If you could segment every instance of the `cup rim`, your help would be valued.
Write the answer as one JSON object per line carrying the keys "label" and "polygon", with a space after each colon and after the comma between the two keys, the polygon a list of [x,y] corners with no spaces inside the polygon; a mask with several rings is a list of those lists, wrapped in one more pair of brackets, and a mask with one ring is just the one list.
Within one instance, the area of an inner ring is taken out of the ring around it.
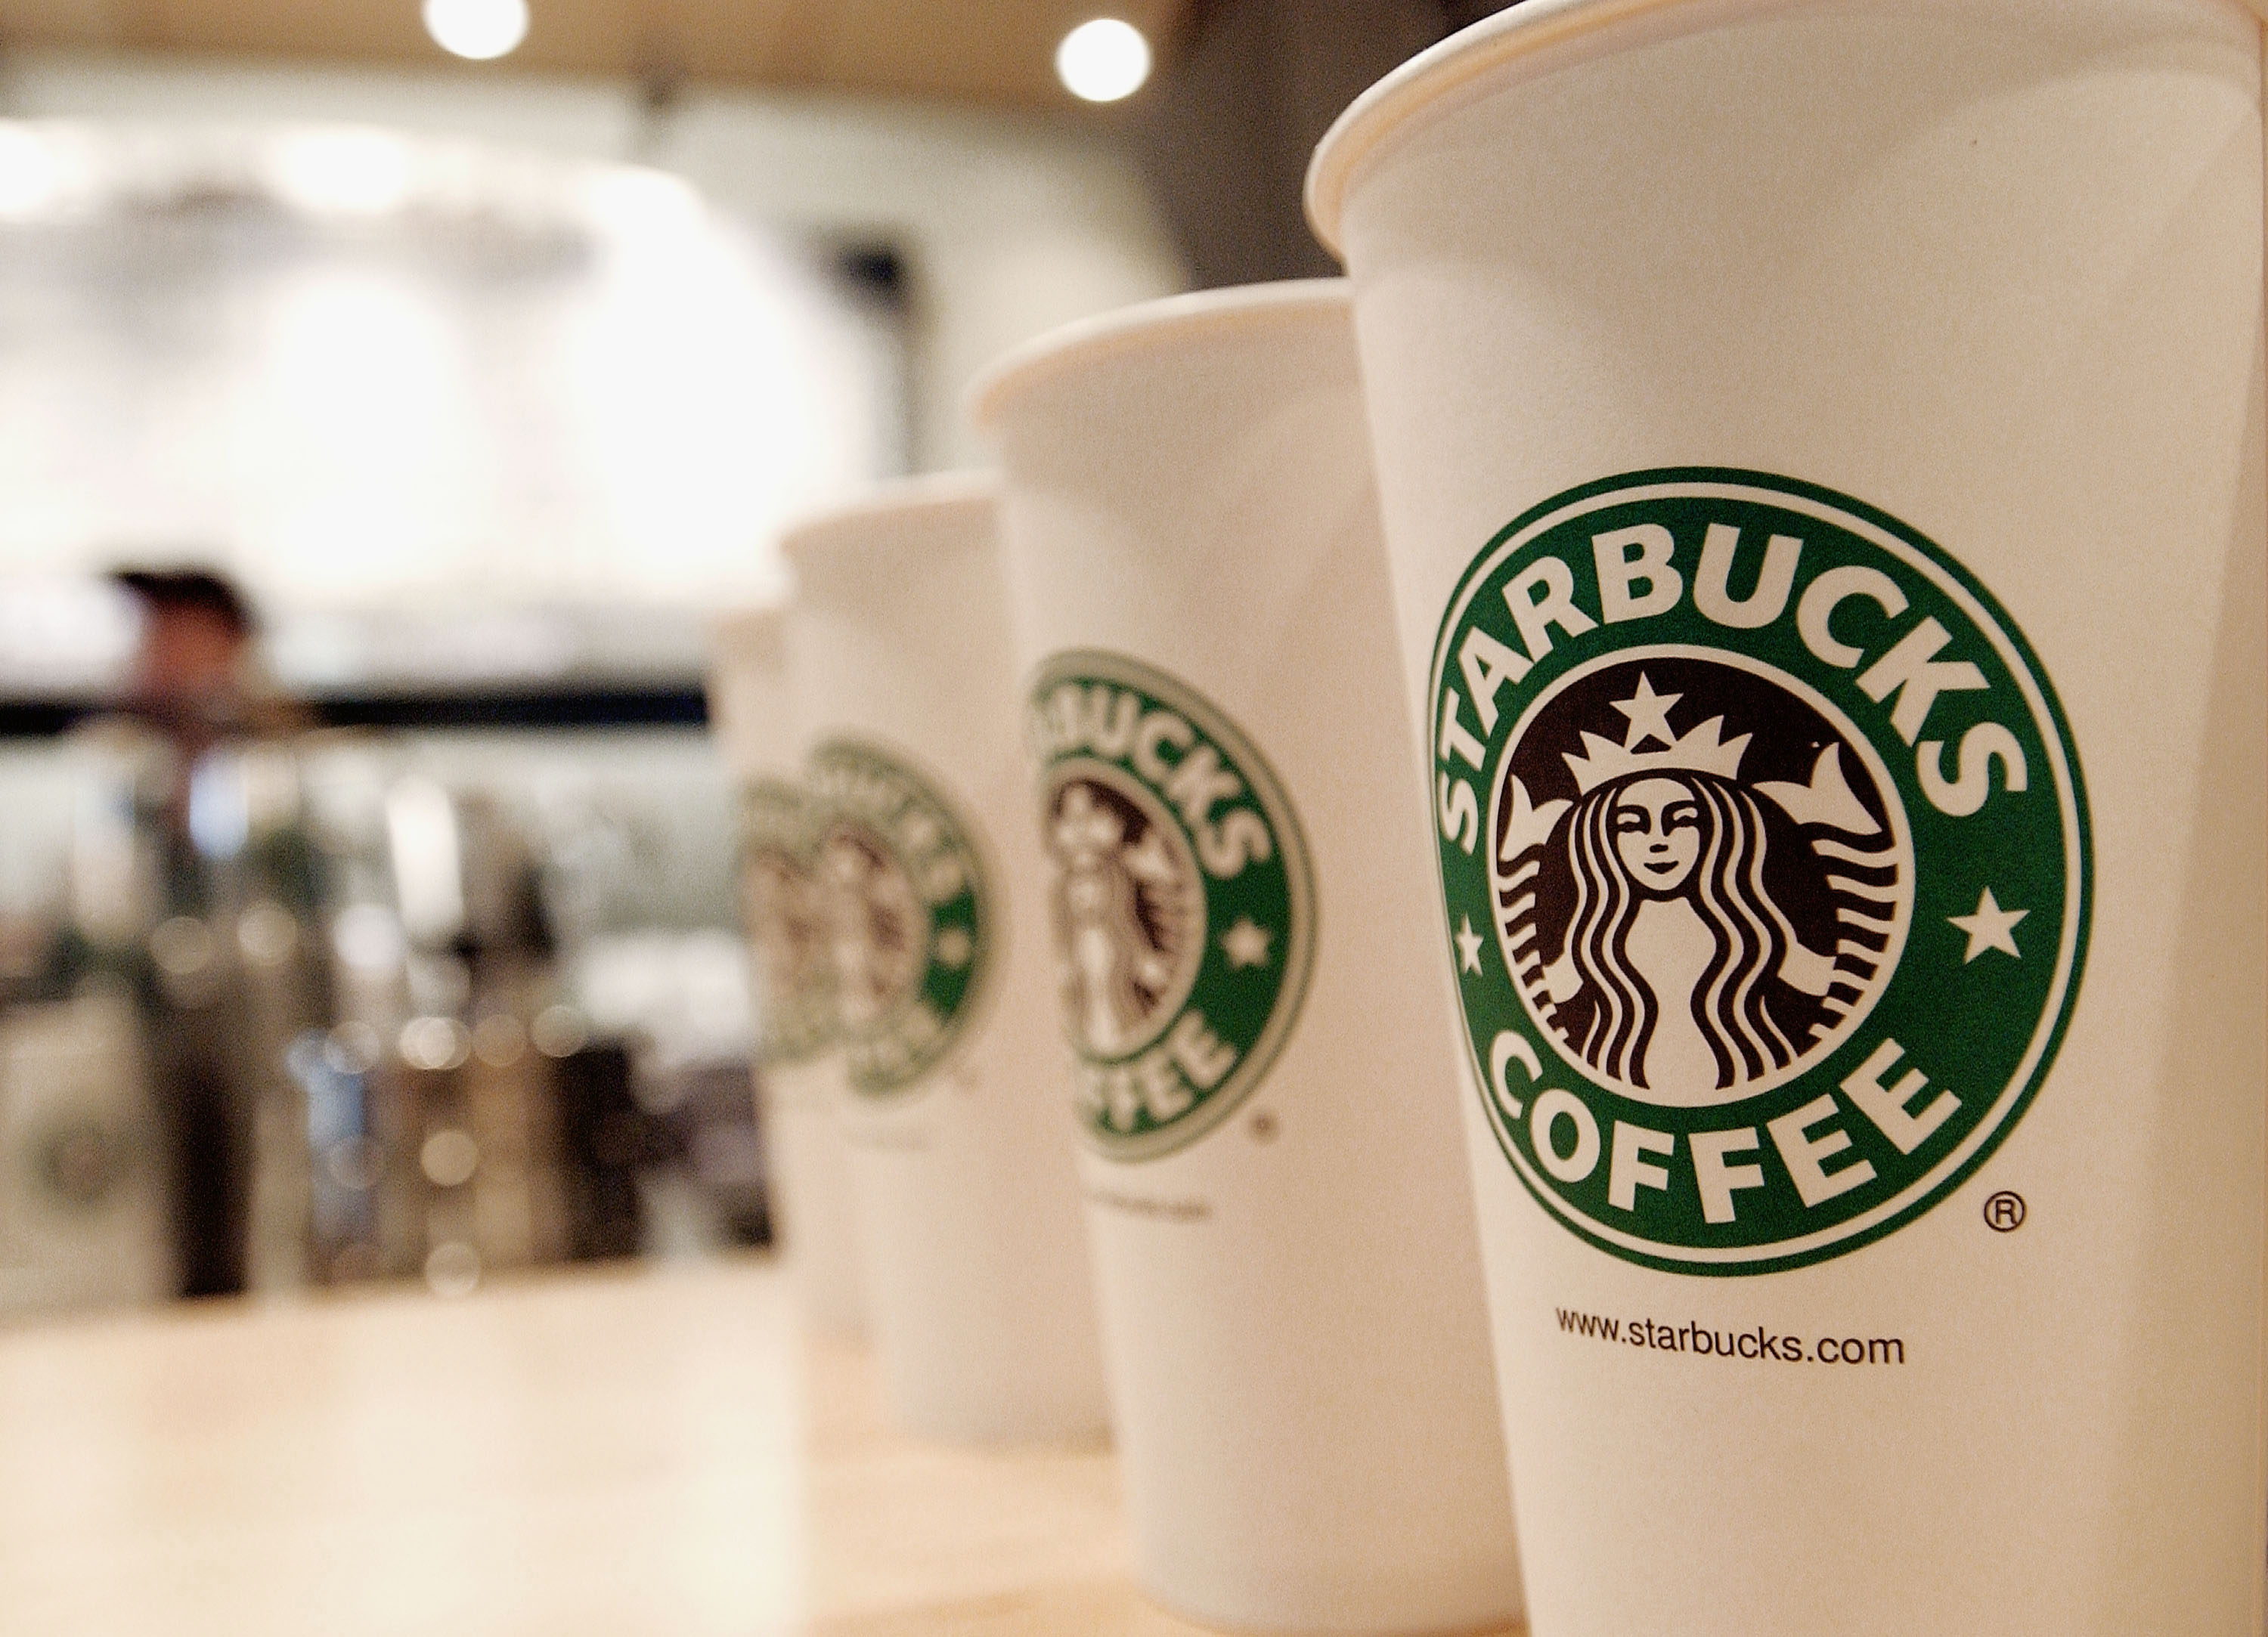
{"label": "cup rim", "polygon": [[1045,378],[1066,368],[1089,364],[1140,349],[1183,340],[1192,334],[1230,325],[1303,318],[1320,311],[1346,312],[1351,305],[1348,282],[1343,275],[1261,283],[1194,291],[1138,303],[1062,325],[1001,354],[979,371],[963,396],[963,410],[969,423],[981,432],[995,433],[1011,402]]}
{"label": "cup rim", "polygon": [[1408,128],[1420,112],[1517,55],[1624,18],[1686,4],[1691,0],[1524,0],[1460,30],[1405,61],[1366,89],[1335,119],[1314,150],[1305,179],[1303,205],[1311,230],[1326,250],[1344,260],[1339,232],[1346,196],[1356,172],[1394,133]]}
{"label": "cup rim", "polygon": [[[1344,261],[1340,233],[1345,202],[1358,172],[1388,141],[1410,127],[1418,116],[1507,62],[1624,22],[1701,4],[1703,0],[1523,0],[1449,36],[1401,64],[1367,88],[1335,119],[1314,151],[1305,180],[1303,204],[1311,230],[1323,247]],[[1736,10],[1749,11],[1798,4],[1798,0],[1733,0]],[[2238,1],[2268,25],[2268,0]]]}
{"label": "cup rim", "polygon": [[781,555],[799,569],[814,558],[865,543],[866,526],[879,520],[932,514],[946,517],[957,512],[990,513],[997,504],[1001,486],[997,473],[974,468],[897,477],[878,482],[842,503],[807,513],[787,525],[777,537]]}

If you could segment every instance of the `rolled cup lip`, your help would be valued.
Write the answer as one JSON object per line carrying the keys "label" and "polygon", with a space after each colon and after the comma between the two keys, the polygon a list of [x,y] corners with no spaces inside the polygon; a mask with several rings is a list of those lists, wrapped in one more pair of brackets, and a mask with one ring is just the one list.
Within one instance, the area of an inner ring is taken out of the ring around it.
{"label": "rolled cup lip", "polygon": [[984,470],[963,469],[884,480],[843,503],[808,513],[788,525],[778,536],[779,551],[801,575],[815,559],[870,543],[873,523],[931,514],[947,518],[958,513],[990,514],[998,503],[1000,484],[998,475]]}
{"label": "rolled cup lip", "polygon": [[[1304,207],[1311,230],[1328,251],[1344,259],[1338,234],[1346,195],[1355,173],[1370,156],[1427,108],[1508,61],[1547,45],[1628,18],[1695,4],[1697,0],[1523,0],[1444,39],[1396,67],[1359,95],[1334,121],[1314,151],[1305,180]],[[1795,4],[1798,0],[1758,0],[1758,4]]]}
{"label": "rolled cup lip", "polygon": [[1004,353],[981,371],[964,395],[964,414],[977,430],[991,433],[1006,414],[1011,402],[1041,381],[1064,370],[1188,337],[1192,334],[1223,326],[1303,318],[1319,311],[1346,312],[1351,301],[1348,283],[1343,276],[1280,281],[1206,290],[1141,302],[1063,325]]}
{"label": "rolled cup lip", "polygon": [[[1509,61],[1630,19],[1703,4],[1705,0],[1523,0],[1444,39],[1397,67],[1362,92],[1334,121],[1314,150],[1304,184],[1304,209],[1312,231],[1329,253],[1344,260],[1339,234],[1347,193],[1365,161],[1426,111]],[[1749,0],[1738,10],[1751,11],[1794,6],[1802,0]],[[2268,0],[2239,1],[2268,25]]]}

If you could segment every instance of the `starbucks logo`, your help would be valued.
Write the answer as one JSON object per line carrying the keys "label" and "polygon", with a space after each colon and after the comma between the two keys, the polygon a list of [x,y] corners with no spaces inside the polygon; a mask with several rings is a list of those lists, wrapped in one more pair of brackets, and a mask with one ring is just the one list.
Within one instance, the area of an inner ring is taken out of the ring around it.
{"label": "starbucks logo", "polygon": [[53,1199],[75,1210],[90,1211],[106,1208],[135,1169],[137,1152],[130,1132],[96,1115],[72,1114],[58,1119],[30,1144],[35,1175]]}
{"label": "starbucks logo", "polygon": [[1305,989],[1314,944],[1313,893],[1303,841],[1282,789],[1248,740],[1206,701],[1174,680],[1126,657],[1082,650],[1052,658],[1035,679],[1029,728],[1042,780],[1042,837],[1054,867],[1051,901],[1067,1031],[1080,1062],[1080,1114],[1093,1142],[1106,1156],[1131,1162],[1185,1147],[1227,1118],[1259,1083],[1288,1034]]}
{"label": "starbucks logo", "polygon": [[1432,669],[1434,806],[1451,942],[1470,1046],[1498,1142],[1523,1182],[1571,1230],[1631,1261],[1697,1274],[1771,1272],[1845,1253],[1918,1216],[1982,1164],[2028,1107],[2059,1044],[2085,952],[2089,862],[2080,769],[2049,683],[2010,619],[1956,562],[1898,521],[1827,490],[1751,473],[1674,471],[1634,474],[1562,495],[1510,525],[1470,566],[1447,610]]}
{"label": "starbucks logo", "polygon": [[760,999],[756,1053],[759,1061],[775,1064],[803,1061],[832,1043],[832,974],[829,964],[827,913],[817,871],[816,841],[809,804],[799,786],[777,779],[755,779],[742,788],[740,885],[742,913],[756,970]]}
{"label": "starbucks logo", "polygon": [[1904,811],[1877,751],[1830,701],[1792,677],[1705,650],[1656,646],[1578,666],[1539,699],[1511,732],[1494,789],[1489,871],[1503,958],[1535,1025],[1583,1063],[1590,1077],[1627,1097],[1668,1107],[1735,1102],[1772,1089],[1830,1054],[1865,1016],[1895,966],[1911,914],[1913,860]]}
{"label": "starbucks logo", "polygon": [[983,989],[992,918],[974,832],[929,781],[895,756],[863,743],[835,739],[815,748],[808,765],[816,883],[833,1020],[845,1053],[847,1076],[854,1090],[878,1097],[909,1089],[940,1061],[964,1031]]}

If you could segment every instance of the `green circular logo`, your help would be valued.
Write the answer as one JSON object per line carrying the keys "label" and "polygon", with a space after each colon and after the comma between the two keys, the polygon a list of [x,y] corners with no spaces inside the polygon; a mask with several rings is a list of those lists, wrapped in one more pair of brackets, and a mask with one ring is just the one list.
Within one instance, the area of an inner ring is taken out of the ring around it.
{"label": "green circular logo", "polygon": [[975,828],[941,796],[935,783],[894,754],[865,743],[836,738],[814,748],[808,764],[809,795],[814,807],[814,864],[823,918],[834,1015],[852,1090],[869,1096],[887,1096],[916,1086],[965,1033],[983,989],[992,937],[992,912]]}
{"label": "green circular logo", "polygon": [[834,1039],[832,985],[825,908],[816,870],[817,838],[811,805],[800,786],[781,779],[756,777],[743,785],[740,795],[740,888],[742,916],[755,964],[759,999],[755,1055],[761,1064],[785,1064],[806,1061],[829,1047]]}
{"label": "green circular logo", "polygon": [[1645,1266],[1710,1275],[1773,1272],[1839,1256],[1914,1220],[1980,1165],[2025,1112],[2060,1043],[2085,958],[2091,862],[2079,761],[2048,679],[2006,611],[1947,554],[1894,518],[1818,487],[1749,472],[1683,468],[1632,473],[1566,492],[1516,519],[1475,558],[1446,611],[1431,671],[1432,794],[1442,885],[1468,1039],[1498,1143],[1525,1185],[1565,1225],[1597,1246]]}
{"label": "green circular logo", "polygon": [[131,1132],[99,1116],[73,1113],[63,1115],[40,1130],[29,1145],[34,1173],[52,1199],[74,1210],[90,1211],[107,1208],[136,1168],[136,1147]]}
{"label": "green circular logo", "polygon": [[1104,1156],[1128,1162],[1155,1158],[1187,1146],[1228,1118],[1260,1082],[1291,1030],[1308,980],[1314,933],[1314,893],[1304,840],[1278,782],[1245,737],[1196,692],[1151,668],[1118,655],[1075,650],[1048,660],[1034,681],[1028,731],[1042,776],[1042,833],[1054,869],[1051,899],[1067,1030],[1079,1063],[1079,1112],[1091,1141]]}

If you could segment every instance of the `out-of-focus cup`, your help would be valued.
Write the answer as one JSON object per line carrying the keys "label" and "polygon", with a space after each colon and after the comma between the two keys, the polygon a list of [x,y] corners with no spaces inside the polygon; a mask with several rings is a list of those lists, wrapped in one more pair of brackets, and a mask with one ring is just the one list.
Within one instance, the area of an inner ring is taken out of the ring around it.
{"label": "out-of-focus cup", "polygon": [[1463,1632],[1517,1619],[1520,1587],[1462,1134],[1454,1006],[1433,956],[1422,782],[1406,717],[1345,292],[1330,280],[1177,297],[1071,327],[1001,362],[972,399],[1005,461],[1004,536],[1050,882],[1064,1020],[1078,1056],[1081,1163],[1141,1580],[1166,1605],[1235,1629],[1346,1633]]}
{"label": "out-of-focus cup", "polygon": [[850,1091],[843,1108],[873,1335],[893,1413],[905,1428],[933,1435],[982,1442],[1079,1440],[1103,1435],[1108,1417],[1066,1107],[1069,1066],[1054,1016],[1042,865],[1018,734],[1020,721],[997,542],[995,491],[987,481],[957,475],[909,481],[798,528],[783,543],[799,580],[786,635],[799,716],[814,730],[806,783],[818,806],[818,864]]}
{"label": "out-of-focus cup", "polygon": [[856,1335],[865,1325],[847,1158],[836,1110],[847,1093],[831,1021],[831,984],[816,875],[815,834],[799,772],[802,747],[787,683],[783,611],[765,608],[738,612],[716,622],[711,631],[708,697],[712,733],[735,782],[740,826],[737,884],[743,929],[748,940],[756,1031],[753,1059],[767,1167],[767,1207],[806,1318],[821,1329]]}
{"label": "out-of-focus cup", "polygon": [[2263,1564],[2264,758],[2261,22],[2230,0],[1531,0],[1421,56],[1363,97],[1323,142],[1309,179],[1309,216],[1349,265],[1410,686],[1431,759],[1442,958],[1460,973],[1479,1208],[1532,1619],[1538,1636],[2259,1629]]}

